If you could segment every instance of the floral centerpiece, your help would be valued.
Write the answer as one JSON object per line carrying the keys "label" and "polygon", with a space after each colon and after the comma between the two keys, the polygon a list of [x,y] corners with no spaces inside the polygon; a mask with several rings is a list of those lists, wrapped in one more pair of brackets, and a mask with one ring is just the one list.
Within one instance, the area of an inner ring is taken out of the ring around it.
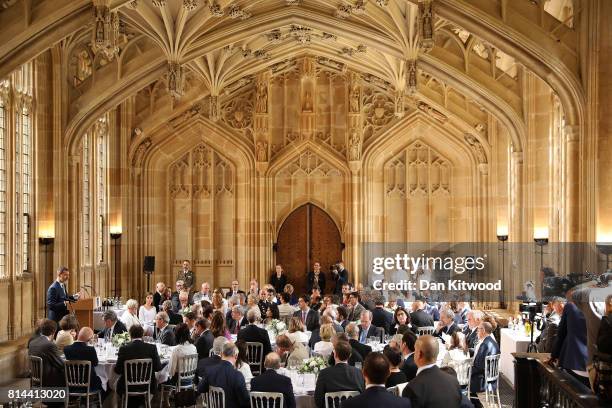
{"label": "floral centerpiece", "polygon": [[183,316],[187,315],[186,314],[191,312],[192,311],[191,306],[188,306],[184,307],[184,308],[180,310],[180,314]]}
{"label": "floral centerpiece", "polygon": [[275,337],[282,333],[283,332],[287,329],[286,325],[283,321],[276,319],[274,319],[270,321],[266,327],[266,330],[270,333]]}
{"label": "floral centerpiece", "polygon": [[303,364],[298,368],[298,373],[302,374],[311,373],[317,374],[323,369],[327,367],[327,364],[324,358],[319,356],[315,356],[308,359],[304,360]]}
{"label": "floral centerpiece", "polygon": [[130,341],[130,339],[129,332],[125,332],[123,333],[114,335],[111,340],[111,344],[115,347],[119,348],[125,344]]}

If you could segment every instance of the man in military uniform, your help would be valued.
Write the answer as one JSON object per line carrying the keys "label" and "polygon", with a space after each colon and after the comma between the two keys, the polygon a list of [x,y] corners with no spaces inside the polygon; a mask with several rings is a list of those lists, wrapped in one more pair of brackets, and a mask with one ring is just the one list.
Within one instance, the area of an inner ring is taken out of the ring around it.
{"label": "man in military uniform", "polygon": [[194,281],[194,275],[191,269],[190,260],[184,260],[182,264],[182,269],[178,273],[176,281],[182,280],[184,284],[183,286],[184,290],[191,291]]}

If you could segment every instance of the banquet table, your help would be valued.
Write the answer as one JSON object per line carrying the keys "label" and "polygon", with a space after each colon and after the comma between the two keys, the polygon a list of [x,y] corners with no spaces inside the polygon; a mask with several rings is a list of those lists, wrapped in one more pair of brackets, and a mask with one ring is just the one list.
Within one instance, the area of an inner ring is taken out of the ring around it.
{"label": "banquet table", "polygon": [[[506,328],[502,328],[500,338],[500,348],[501,352],[500,365],[500,371],[513,387],[514,385],[514,358],[511,353],[520,352],[526,352],[531,337],[526,334],[524,330],[519,330],[521,331]],[[540,333],[534,332],[534,341],[539,334]]]}
{"label": "banquet table", "polygon": [[[314,374],[299,374],[296,370],[292,370],[284,368],[278,370],[278,373],[286,376],[291,379],[293,389],[296,402],[296,408],[315,408],[314,394],[316,383],[316,378]],[[250,392],[250,384],[247,384],[247,388]]]}

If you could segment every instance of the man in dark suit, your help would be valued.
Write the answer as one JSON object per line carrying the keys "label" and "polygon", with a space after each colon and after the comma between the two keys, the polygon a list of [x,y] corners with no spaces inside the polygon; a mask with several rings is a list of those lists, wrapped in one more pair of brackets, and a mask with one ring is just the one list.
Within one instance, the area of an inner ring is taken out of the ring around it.
{"label": "man in dark suit", "polygon": [[320,372],[316,382],[314,397],[316,408],[325,408],[325,393],[341,391],[356,391],[363,392],[365,387],[363,375],[359,369],[351,366],[347,363],[351,353],[351,346],[345,342],[341,341],[336,344],[333,353],[335,361],[335,365],[325,368]]}
{"label": "man in dark suit", "polygon": [[233,280],[231,284],[231,288],[226,294],[226,299],[230,299],[233,296],[241,294],[245,294],[245,292],[239,289],[239,283],[237,280]]}
{"label": "man in dark suit", "polygon": [[175,336],[173,328],[169,324],[169,318],[166,312],[160,312],[156,315],[154,335],[153,337],[161,343],[170,346],[176,346],[176,341]]}
{"label": "man in dark suit", "polygon": [[110,341],[114,335],[123,333],[127,332],[127,328],[122,321],[118,320],[116,313],[112,310],[108,310],[103,313],[103,320],[105,328],[99,333],[99,337],[103,338],[108,341]]}
{"label": "man in dark suit", "polygon": [[[486,384],[485,381],[485,363],[486,357],[494,355],[500,354],[500,350],[498,345],[491,335],[493,331],[491,324],[487,322],[482,322],[478,328],[479,343],[476,348],[471,374],[470,385],[470,392],[473,394],[485,391]],[[494,390],[496,383],[491,385]]]}
{"label": "man in dark suit", "polygon": [[116,390],[118,394],[122,395],[125,391],[124,365],[125,361],[137,359],[145,359],[150,358],[152,361],[152,367],[150,388],[151,393],[155,393],[157,387],[155,373],[162,369],[162,365],[155,345],[146,343],[142,339],[144,332],[142,326],[136,325],[131,325],[129,332],[131,341],[119,348],[116,365],[115,364],[114,372],[120,376],[118,381]]}
{"label": "man in dark suit", "polygon": [[454,312],[450,308],[446,308],[441,313],[440,320],[436,329],[435,328],[434,336],[442,338],[442,335],[447,335],[449,336],[458,331],[459,331],[459,327],[457,325],[454,320],[455,316]]}
{"label": "man in dark suit", "polygon": [[551,355],[550,363],[554,363],[558,361],[560,367],[564,369],[571,375],[588,387],[590,387],[588,376],[580,375],[586,372],[586,368],[588,356],[587,337],[587,328],[586,319],[584,315],[573,302],[567,302],[564,308],[558,328],[557,333],[557,337]]}
{"label": "man in dark suit", "polygon": [[248,323],[247,319],[243,316],[241,307],[237,305],[232,307],[231,314],[231,318],[228,323],[228,329],[231,334],[238,334],[242,328],[246,326]]}
{"label": "man in dark suit", "polygon": [[372,350],[370,346],[360,343],[358,339],[359,337],[359,329],[355,323],[351,323],[346,326],[345,333],[349,339],[349,343],[352,348],[358,351],[361,357],[365,359]]}
{"label": "man in dark suit", "polygon": [[308,303],[308,299],[306,295],[303,295],[298,298],[298,305],[299,309],[292,315],[301,319],[303,323],[307,330],[312,332],[320,326],[319,317],[319,313],[309,308]]}
{"label": "man in dark suit", "polygon": [[379,297],[375,302],[375,308],[372,312],[372,323],[374,326],[383,328],[385,333],[388,334],[390,333],[390,328],[393,323],[393,314],[392,314],[384,309],[384,301]]}
{"label": "man in dark suit", "polygon": [[275,267],[275,272],[270,278],[269,282],[274,288],[277,293],[280,293],[284,292],[284,286],[288,283],[287,276],[284,272],[281,264],[277,264]]}
{"label": "man in dark suit", "polygon": [[403,358],[403,363],[400,369],[405,375],[408,381],[411,381],[416,375],[418,368],[414,360],[414,355],[415,345],[417,338],[415,334],[412,331],[408,331],[403,334],[401,346]]}
{"label": "man in dark suit", "polygon": [[[264,290],[261,291],[264,292],[258,304],[261,312],[262,318],[270,317],[274,319],[279,319],[279,311],[275,296],[275,290],[271,289]],[[270,315],[267,315],[269,311]]]}
{"label": "man in dark suit", "polygon": [[471,356],[473,356],[474,350],[479,340],[477,331],[479,326],[482,321],[483,315],[481,311],[477,310],[472,310],[467,312],[467,324],[464,326],[463,333],[465,336],[467,346],[469,350]]}
{"label": "man in dark suit", "polygon": [[77,302],[79,295],[77,294],[72,296],[68,295],[67,288],[67,283],[70,275],[67,267],[61,266],[57,271],[57,279],[49,286],[47,293],[47,300],[46,300],[48,311],[48,318],[56,322],[60,322],[61,318],[68,314],[67,302]]}
{"label": "man in dark suit", "polygon": [[410,321],[412,326],[412,330],[416,332],[417,328],[421,327],[434,326],[434,321],[432,317],[424,309],[424,304],[422,300],[418,300],[413,303],[413,311],[410,315]]}
{"label": "man in dark suit", "polygon": [[[351,366],[355,366],[356,363],[363,363],[363,358],[357,350],[351,346],[351,354],[348,360],[348,364]],[[331,341],[335,349],[337,342],[342,341],[347,342],[350,347],[350,343],[346,333],[341,332],[335,334]],[[328,366],[332,366],[335,365],[335,358],[332,352],[328,360]]]}
{"label": "man in dark suit", "polygon": [[365,344],[368,338],[373,337],[381,337],[379,331],[372,323],[372,312],[368,310],[364,310],[361,314],[360,318],[359,333],[359,343]]}
{"label": "man in dark suit", "polygon": [[435,407],[454,408],[459,408],[462,397],[460,386],[457,379],[443,372],[437,367],[436,362],[439,349],[439,345],[438,341],[434,336],[424,335],[418,338],[415,344],[414,360],[418,368],[416,377],[407,385],[402,394],[402,396],[410,399],[412,407],[421,408]]}
{"label": "man in dark suit", "polygon": [[223,350],[223,346],[229,341],[224,337],[221,336],[214,339],[213,344],[211,350],[213,354],[204,358],[199,358],[198,365],[196,371],[196,383],[198,383],[198,392],[201,393],[205,392],[203,388],[206,383],[200,380],[206,377],[207,369],[220,363],[221,361],[221,355]]}
{"label": "man in dark suit", "polygon": [[342,286],[348,282],[349,278],[349,272],[345,269],[343,261],[339,261],[336,265],[336,268],[332,268],[332,279],[335,281],[335,285],[333,293],[339,296],[342,294]]}
{"label": "man in dark suit", "polygon": [[348,321],[353,322],[359,320],[362,312],[367,309],[360,303],[360,296],[359,292],[352,292],[349,296],[349,310]]}
{"label": "man in dark suit", "polygon": [[341,405],[342,408],[382,407],[387,408],[411,408],[410,402],[387,391],[385,384],[390,374],[390,364],[386,357],[380,353],[372,353],[365,359],[363,370],[363,375],[365,379],[366,389],[362,394],[345,400]]}
{"label": "man in dark suit", "polygon": [[242,340],[246,342],[258,342],[263,344],[263,356],[265,356],[272,351],[271,346],[270,339],[268,333],[265,329],[260,328],[256,326],[257,314],[256,309],[250,309],[247,313],[247,320],[249,324],[245,328],[241,329],[237,336],[237,340]]}
{"label": "man in dark suit", "polygon": [[258,376],[254,377],[251,381],[251,392],[271,392],[282,393],[284,397],[283,408],[295,408],[296,404],[291,380],[288,376],[278,374],[276,370],[281,369],[281,358],[277,353],[273,352],[266,355],[264,363],[265,372]]}
{"label": "man in dark suit", "polygon": [[176,325],[180,323],[182,323],[182,318],[181,314],[173,312],[172,303],[170,300],[167,300],[163,302],[161,307],[161,311],[165,312],[168,316],[170,326],[171,325]]}
{"label": "man in dark suit", "polygon": [[172,308],[173,312],[177,313],[179,312],[181,308],[180,299],[180,293],[185,290],[184,287],[184,282],[181,278],[175,282],[175,288],[176,290],[172,293],[171,298]]}
{"label": "man in dark suit", "polygon": [[349,312],[346,306],[342,305],[341,305],[336,309],[337,315],[337,320],[344,331],[346,327],[349,323],[348,318]]}
{"label": "man in dark suit", "polygon": [[88,345],[88,342],[93,338],[94,334],[92,329],[88,327],[84,327],[80,329],[77,340],[71,345],[64,346],[64,353],[66,360],[85,360],[91,362],[90,383],[90,391],[101,391],[103,399],[106,393],[102,388],[102,384],[100,379],[94,369],[98,364],[98,360],[96,351],[94,347]]}
{"label": "man in dark suit", "polygon": [[211,385],[223,389],[225,394],[225,408],[250,408],[250,398],[246,386],[244,376],[235,367],[236,361],[238,354],[238,349],[232,342],[228,342],[223,345],[220,362],[206,369],[205,374],[198,389],[206,393]]}
{"label": "man in dark suit", "polygon": [[42,376],[42,387],[62,387],[65,385],[64,368],[64,364],[61,358],[61,353],[53,340],[57,329],[57,325],[55,321],[48,319],[44,319],[39,326],[40,335],[36,336],[30,341],[28,353],[31,356],[36,356],[41,358],[43,371]]}
{"label": "man in dark suit", "polygon": [[214,337],[209,329],[209,324],[208,320],[204,319],[199,319],[195,325],[194,344],[198,352],[198,359],[200,360],[204,358],[209,357],[210,351],[213,345]]}
{"label": "man in dark suit", "polygon": [[312,289],[316,287],[320,289],[321,294],[324,294],[326,285],[324,273],[321,271],[321,267],[319,262],[315,262],[313,265],[313,271],[309,272],[307,276],[307,292],[312,294]]}
{"label": "man in dark suit", "polygon": [[156,308],[158,312],[162,310],[161,307],[162,303],[166,300],[166,286],[164,282],[158,282],[156,285],[156,290],[153,296],[153,303]]}

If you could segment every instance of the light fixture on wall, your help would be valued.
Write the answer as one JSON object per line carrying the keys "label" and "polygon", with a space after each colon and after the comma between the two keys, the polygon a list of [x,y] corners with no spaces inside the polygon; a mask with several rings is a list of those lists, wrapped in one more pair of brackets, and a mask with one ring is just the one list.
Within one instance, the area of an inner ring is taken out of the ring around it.
{"label": "light fixture on wall", "polygon": [[[49,229],[49,230],[46,229],[39,232],[39,243],[43,249],[42,253],[43,261],[43,267],[42,269],[44,278],[45,288],[48,282],[46,278],[48,275],[48,267],[47,262],[48,264],[49,247],[53,244],[54,240],[54,236],[53,231]],[[47,306],[45,301],[45,318],[47,315]]]}
{"label": "light fixture on wall", "polygon": [[612,234],[598,234],[597,241],[596,245],[599,251],[604,255],[606,259],[605,264],[605,270],[611,269],[610,264],[610,255],[612,255]]}
{"label": "light fixture on wall", "polygon": [[502,270],[502,289],[499,294],[500,298],[500,308],[505,310],[506,306],[504,297],[505,293],[505,253],[506,249],[505,247],[505,243],[508,239],[508,226],[504,224],[500,224],[497,228],[497,238],[501,245],[498,249],[501,253],[502,261],[501,260]]}
{"label": "light fixture on wall", "polygon": [[110,236],[113,241],[114,255],[113,254],[114,262],[114,296],[118,298],[118,274],[120,267],[120,263],[118,262],[119,258],[118,254],[120,250],[118,241],[122,235],[122,231],[121,226],[114,225],[110,227]]}
{"label": "light fixture on wall", "polygon": [[549,241],[548,234],[548,227],[537,227],[534,231],[534,241],[536,245],[540,247],[540,271],[543,267],[543,247],[547,245]]}

